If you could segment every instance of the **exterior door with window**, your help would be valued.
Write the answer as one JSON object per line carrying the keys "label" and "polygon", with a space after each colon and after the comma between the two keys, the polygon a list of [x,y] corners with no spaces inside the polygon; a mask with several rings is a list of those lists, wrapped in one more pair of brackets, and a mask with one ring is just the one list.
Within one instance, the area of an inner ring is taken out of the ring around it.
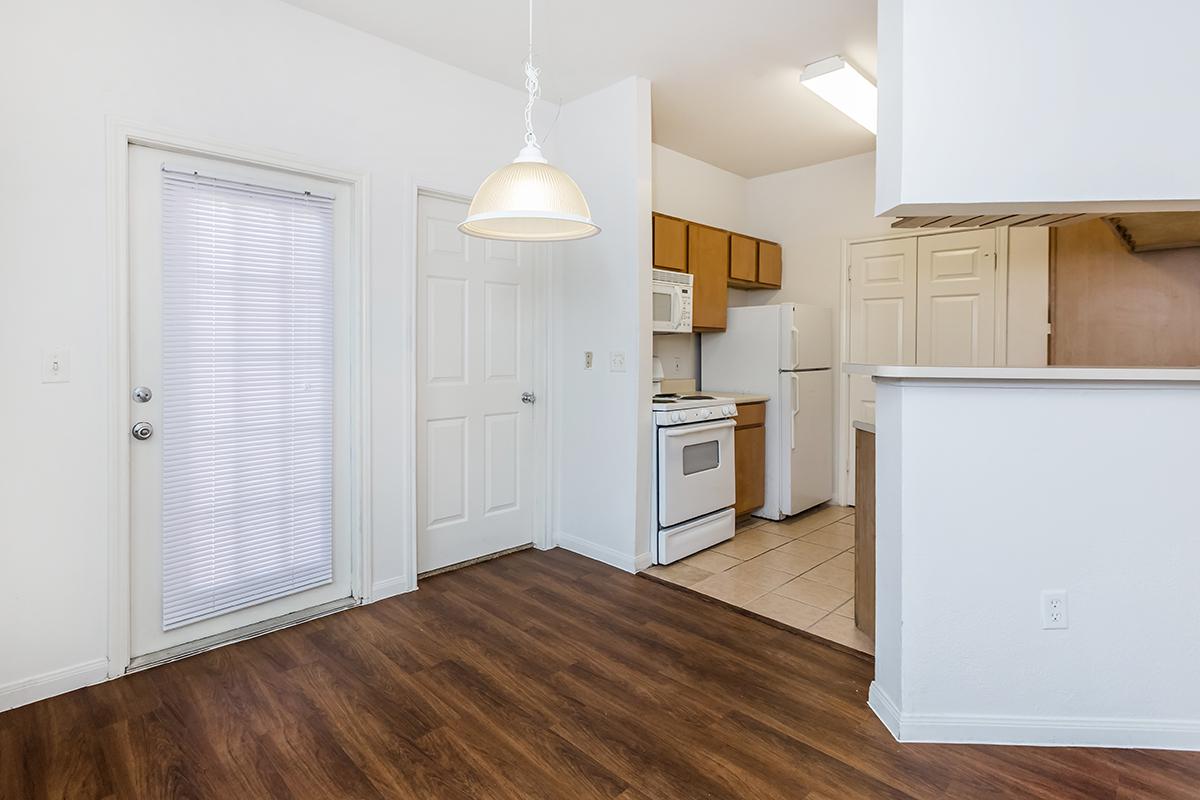
{"label": "exterior door with window", "polygon": [[150,663],[275,619],[352,602],[349,491],[350,275],[347,187],[290,174],[131,145],[129,156],[131,299],[131,444],[130,637],[134,662]]}
{"label": "exterior door with window", "polygon": [[456,229],[467,213],[468,203],[441,197],[421,195],[419,199],[417,242],[418,291],[417,554],[419,574],[533,542],[533,421],[537,408],[533,394],[533,280],[529,245],[467,237]]}

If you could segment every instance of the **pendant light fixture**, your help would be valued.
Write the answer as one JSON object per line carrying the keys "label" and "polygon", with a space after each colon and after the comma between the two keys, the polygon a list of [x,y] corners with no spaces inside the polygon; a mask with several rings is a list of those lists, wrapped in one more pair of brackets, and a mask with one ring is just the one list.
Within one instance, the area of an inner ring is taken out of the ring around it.
{"label": "pendant light fixture", "polygon": [[589,207],[578,185],[564,172],[549,164],[543,155],[533,128],[532,110],[540,94],[539,71],[533,64],[533,0],[529,0],[529,47],[525,70],[528,99],[525,111],[525,144],[513,162],[495,171],[484,180],[472,200],[467,217],[458,227],[463,233],[483,238],[519,241],[560,241],[586,238],[599,233],[599,227],[592,221]]}

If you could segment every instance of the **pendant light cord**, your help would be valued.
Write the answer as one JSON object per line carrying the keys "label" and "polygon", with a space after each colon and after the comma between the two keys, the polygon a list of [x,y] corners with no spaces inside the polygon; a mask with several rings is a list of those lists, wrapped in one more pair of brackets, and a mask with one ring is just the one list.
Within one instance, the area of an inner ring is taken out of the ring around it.
{"label": "pendant light cord", "polygon": [[525,143],[535,147],[539,146],[533,127],[532,111],[535,103],[540,96],[539,69],[534,66],[533,61],[533,0],[529,0],[529,42],[527,58],[524,69],[526,78],[525,85],[528,92],[528,99],[524,115],[526,128]]}

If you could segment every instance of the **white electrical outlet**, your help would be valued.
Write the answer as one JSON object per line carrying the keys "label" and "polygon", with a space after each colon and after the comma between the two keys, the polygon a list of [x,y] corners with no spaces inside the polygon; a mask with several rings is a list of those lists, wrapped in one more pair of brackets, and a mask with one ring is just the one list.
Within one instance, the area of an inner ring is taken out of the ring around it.
{"label": "white electrical outlet", "polygon": [[625,355],[624,351],[612,351],[610,354],[610,372],[625,372]]}
{"label": "white electrical outlet", "polygon": [[585,351],[584,358],[584,370],[591,370],[593,367],[593,351]]}
{"label": "white electrical outlet", "polygon": [[1043,629],[1065,629],[1069,627],[1067,590],[1044,590],[1041,594],[1041,601]]}

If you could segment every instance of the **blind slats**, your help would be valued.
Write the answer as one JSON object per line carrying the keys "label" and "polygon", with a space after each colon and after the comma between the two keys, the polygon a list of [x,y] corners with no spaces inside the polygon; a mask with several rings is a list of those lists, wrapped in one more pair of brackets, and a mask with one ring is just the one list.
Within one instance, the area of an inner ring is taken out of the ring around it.
{"label": "blind slats", "polygon": [[162,518],[163,631],[332,582],[333,346],[333,204],[332,199],[163,169],[163,429]]}

